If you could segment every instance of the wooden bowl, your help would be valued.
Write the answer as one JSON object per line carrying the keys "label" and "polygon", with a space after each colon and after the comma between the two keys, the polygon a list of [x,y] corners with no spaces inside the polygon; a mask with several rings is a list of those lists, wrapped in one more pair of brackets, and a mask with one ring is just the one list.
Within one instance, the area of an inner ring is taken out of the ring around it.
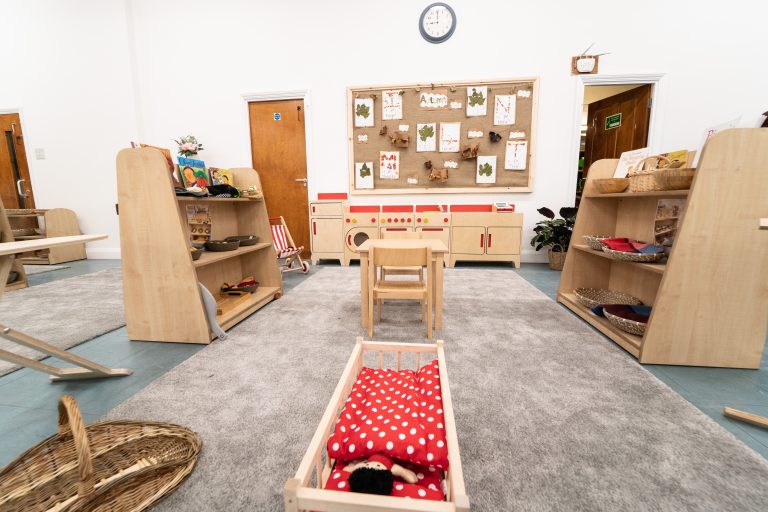
{"label": "wooden bowl", "polygon": [[237,249],[240,245],[240,241],[231,241],[220,240],[216,241],[209,241],[205,243],[205,247],[208,251],[215,252],[219,252],[232,251]]}
{"label": "wooden bowl", "polygon": [[251,246],[257,244],[259,240],[259,237],[255,235],[241,235],[237,236],[231,236],[226,238],[225,241],[229,242],[234,241],[239,241],[241,247],[244,246]]}
{"label": "wooden bowl", "polygon": [[594,181],[594,183],[598,191],[603,194],[612,193],[620,193],[626,190],[629,185],[630,181],[628,178],[610,178],[606,179],[598,179]]}

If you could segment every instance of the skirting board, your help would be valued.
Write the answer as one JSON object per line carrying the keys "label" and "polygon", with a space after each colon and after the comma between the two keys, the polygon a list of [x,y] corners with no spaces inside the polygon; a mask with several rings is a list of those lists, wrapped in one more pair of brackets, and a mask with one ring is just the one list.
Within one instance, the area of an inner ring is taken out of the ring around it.
{"label": "skirting board", "polygon": [[87,248],[86,251],[88,259],[121,259],[120,247],[116,248]]}

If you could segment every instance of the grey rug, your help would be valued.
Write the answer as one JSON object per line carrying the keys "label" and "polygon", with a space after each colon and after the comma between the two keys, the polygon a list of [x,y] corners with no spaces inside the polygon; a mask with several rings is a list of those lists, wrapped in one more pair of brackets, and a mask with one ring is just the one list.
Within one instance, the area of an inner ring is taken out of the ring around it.
{"label": "grey rug", "polygon": [[69,266],[65,265],[24,265],[25,274],[30,275],[43,273],[70,268]]}
{"label": "grey rug", "polygon": [[[657,511],[768,510],[768,463],[646,371],[631,358],[514,273],[504,270],[446,269],[444,337],[467,492],[474,511],[570,510],[589,511],[652,510]],[[282,510],[283,483],[294,474],[353,347],[355,336],[364,334],[359,324],[359,269],[327,267],[230,331],[230,337],[204,349],[110,412],[108,418],[142,418],[185,424],[201,434],[204,444],[198,466],[185,485],[157,506],[157,510]],[[376,339],[424,341],[425,330],[418,320],[418,306],[392,302],[385,306],[383,325],[376,325]]]}
{"label": "grey rug", "polygon": [[[7,293],[0,299],[0,322],[16,330],[24,332],[63,349],[67,349],[124,325],[122,281],[120,269],[109,269],[22,289]],[[0,338],[0,348],[35,359],[44,359],[45,355]],[[11,363],[0,360],[0,377],[19,368]]]}

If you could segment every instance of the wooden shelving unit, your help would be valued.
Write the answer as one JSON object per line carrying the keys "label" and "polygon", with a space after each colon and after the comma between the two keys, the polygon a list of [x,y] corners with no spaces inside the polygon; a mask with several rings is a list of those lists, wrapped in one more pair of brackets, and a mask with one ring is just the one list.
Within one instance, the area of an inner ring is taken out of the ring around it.
{"label": "wooden shelving unit", "polygon": [[[768,305],[768,233],[759,231],[760,219],[768,217],[768,172],[768,129],[732,129],[715,135],[707,144],[690,191],[598,194],[593,180],[612,177],[618,160],[599,160],[590,168],[574,230],[572,249],[568,253],[558,292],[558,301],[633,355],[642,363],[743,368],[759,368],[765,342]],[[653,241],[657,202],[662,198],[686,199],[685,212],[679,222],[673,248],[666,263],[635,263],[613,260],[606,254],[582,244],[582,235],[613,235]],[[606,288],[631,294],[654,308],[644,336],[636,336],[620,330],[579,303],[572,291],[580,287]]]}
{"label": "wooden shelving unit", "polygon": [[[14,258],[10,267],[10,272],[16,272],[16,278],[12,281],[8,283],[4,283],[0,282],[0,290],[3,290],[3,284],[5,291],[10,291],[28,287],[27,276],[22,263],[18,258]],[[15,242],[11,225],[7,216],[7,211],[4,207],[0,200],[0,243]]]}
{"label": "wooden shelving unit", "polygon": [[[208,344],[215,337],[209,325],[198,288],[198,281],[216,297],[223,282],[237,282],[246,276],[252,276],[261,284],[256,292],[245,297],[220,297],[217,322],[225,331],[283,293],[282,280],[271,238],[266,207],[263,200],[236,198],[200,198],[175,195],[164,157],[152,148],[123,149],[117,156],[117,172],[125,310],[129,339]],[[209,207],[212,240],[237,235],[257,235],[261,241],[257,244],[225,252],[204,252],[196,262],[190,256],[190,234],[186,216],[186,205],[204,204]],[[261,189],[258,172],[247,168],[233,168],[232,172],[237,186],[245,189],[252,185]]]}
{"label": "wooden shelving unit", "polygon": [[[52,237],[75,236],[82,234],[74,211],[63,208],[55,208],[53,209],[10,209],[6,210],[9,222],[14,232],[14,238],[19,241],[41,239]],[[50,265],[86,259],[85,244],[76,244],[66,246],[52,247],[29,252],[18,257],[19,261],[24,264],[33,264]]]}

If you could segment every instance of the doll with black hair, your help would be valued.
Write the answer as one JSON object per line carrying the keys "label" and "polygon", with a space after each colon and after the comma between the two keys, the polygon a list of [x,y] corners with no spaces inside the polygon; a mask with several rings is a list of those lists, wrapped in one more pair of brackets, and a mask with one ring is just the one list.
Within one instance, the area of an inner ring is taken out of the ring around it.
{"label": "doll with black hair", "polygon": [[417,478],[414,472],[394,463],[393,459],[381,452],[370,456],[366,459],[355,461],[344,467],[344,471],[350,472],[349,483],[351,492],[355,492],[384,495],[391,495],[395,477],[399,477],[406,482],[413,484],[417,482]]}

